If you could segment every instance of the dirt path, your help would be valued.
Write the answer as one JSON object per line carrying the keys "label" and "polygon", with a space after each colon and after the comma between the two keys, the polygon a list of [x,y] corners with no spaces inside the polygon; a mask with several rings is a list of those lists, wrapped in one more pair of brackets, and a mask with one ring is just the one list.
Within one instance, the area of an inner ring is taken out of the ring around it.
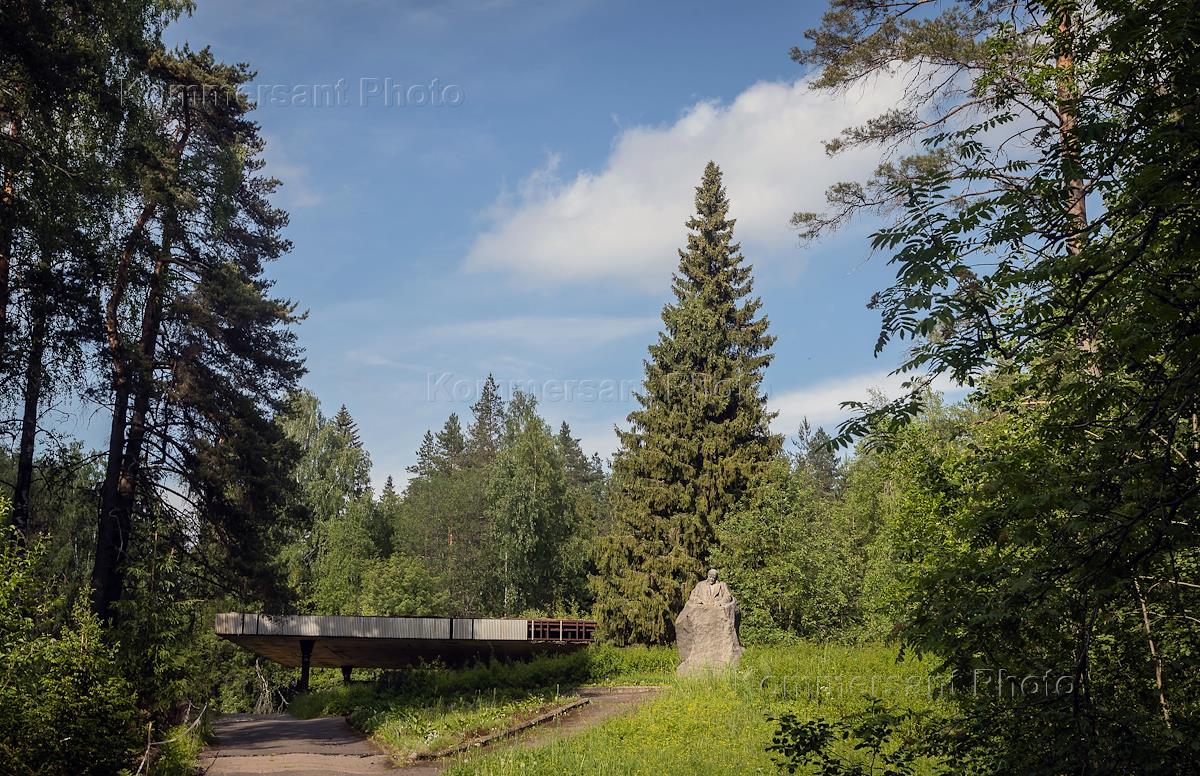
{"label": "dirt path", "polygon": [[[215,743],[201,755],[200,764],[208,776],[247,776],[251,774],[288,774],[292,776],[354,776],[389,773],[395,776],[429,776],[439,774],[460,758],[453,758],[397,766],[374,745],[348,726],[342,717],[334,717],[300,720],[285,714],[265,715],[223,715],[214,724]],[[634,687],[582,688],[577,694],[588,699],[589,703],[510,738],[501,739],[486,748],[490,751],[511,748],[532,748],[578,733],[637,706],[654,696],[660,688]]]}

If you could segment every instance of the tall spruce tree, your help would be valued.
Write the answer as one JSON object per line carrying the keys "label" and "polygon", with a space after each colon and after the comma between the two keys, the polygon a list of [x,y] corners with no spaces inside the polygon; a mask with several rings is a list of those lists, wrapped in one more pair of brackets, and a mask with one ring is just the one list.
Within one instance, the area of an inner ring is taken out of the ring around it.
{"label": "tall spruce tree", "polygon": [[690,233],[672,284],[676,301],[663,307],[664,330],[650,350],[639,408],[629,415],[630,429],[618,432],[622,446],[614,460],[614,511],[617,516],[616,530],[601,544],[599,573],[594,579],[599,617],[608,636],[619,642],[663,643],[673,639],[673,616],[681,608],[686,587],[700,577],[722,519],[766,470],[782,443],[770,430],[766,398],[760,391],[763,371],[771,359],[767,317],[758,317],[761,301],[752,295],[751,270],[733,239],[733,222],[718,166],[709,161],[695,196],[696,214],[687,223]]}

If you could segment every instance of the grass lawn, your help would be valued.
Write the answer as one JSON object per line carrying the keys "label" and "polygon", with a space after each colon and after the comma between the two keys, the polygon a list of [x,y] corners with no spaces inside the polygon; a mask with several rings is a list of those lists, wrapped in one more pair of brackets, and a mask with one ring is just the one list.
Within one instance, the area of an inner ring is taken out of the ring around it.
{"label": "grass lawn", "polygon": [[574,699],[571,690],[583,684],[655,684],[664,682],[674,667],[674,650],[661,649],[599,647],[573,654],[514,664],[491,663],[460,670],[429,668],[393,672],[377,681],[341,685],[339,671],[313,672],[314,691],[294,698],[287,711],[301,718],[332,715],[346,716],[351,725],[369,735],[400,762],[420,753],[440,752],[461,743],[509,728]]}
{"label": "grass lawn", "polygon": [[364,688],[365,692],[341,693],[329,690],[310,693],[293,706],[292,713],[304,718],[327,714],[331,705],[341,706],[347,695],[357,698],[360,703],[348,714],[351,724],[369,735],[398,761],[404,761],[418,754],[440,752],[461,743],[502,730],[572,700],[574,696],[555,696],[553,692],[532,692],[478,693],[473,696],[458,695],[430,698],[396,695]]}
{"label": "grass lawn", "polygon": [[401,760],[420,752],[434,752],[511,726],[572,698],[573,689],[584,684],[664,684],[663,693],[632,712],[579,734],[539,748],[463,754],[448,773],[453,775],[578,774],[672,776],[679,774],[771,774],[779,771],[766,750],[776,726],[768,717],[790,711],[803,717],[835,720],[866,707],[868,695],[881,698],[893,707],[936,713],[950,704],[928,677],[932,661],[898,660],[895,646],[798,644],[785,646],[749,647],[736,671],[701,678],[676,679],[674,649],[596,647],[576,654],[511,665],[493,663],[460,670],[430,668],[395,672],[383,683],[334,684],[334,671],[321,680],[329,684],[295,699],[288,710],[298,716],[343,715]]}
{"label": "grass lawn", "polygon": [[503,751],[468,756],[447,772],[459,776],[470,774],[646,774],[656,776],[680,774],[770,774],[778,771],[766,750],[775,727],[768,717],[789,710],[806,717],[838,718],[867,706],[865,695],[872,694],[898,707],[935,712],[947,702],[939,697],[939,687],[929,685],[930,662],[896,662],[896,648],[878,645],[848,646],[803,645],[749,648],[736,672],[701,679],[677,680],[666,674],[659,675],[668,686],[662,695],[627,716],[616,718],[574,737],[536,749]]}

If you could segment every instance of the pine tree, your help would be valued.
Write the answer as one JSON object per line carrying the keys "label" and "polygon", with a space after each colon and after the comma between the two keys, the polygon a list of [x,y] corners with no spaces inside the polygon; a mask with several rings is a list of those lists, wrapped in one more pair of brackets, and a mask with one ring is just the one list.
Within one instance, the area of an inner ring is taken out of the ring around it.
{"label": "pine tree", "polygon": [[467,442],[457,413],[451,413],[440,432],[436,436],[436,443],[439,456],[443,465],[447,470],[453,471],[458,469],[465,465]]}
{"label": "pine tree", "polygon": [[427,430],[417,453],[417,462],[406,469],[419,477],[428,478],[438,474],[450,474],[464,468],[468,463],[467,442],[457,413],[451,413],[441,429],[437,434]]}
{"label": "pine tree", "polygon": [[343,435],[350,446],[358,448],[362,448],[362,444],[357,425],[350,414],[346,405],[342,404],[332,421],[336,429]]}
{"label": "pine tree", "polygon": [[407,471],[419,477],[430,477],[438,470],[438,456],[437,445],[433,433],[427,429],[424,434],[420,445],[416,453],[417,459],[416,463],[406,467]]}
{"label": "pine tree", "polygon": [[358,439],[355,423],[348,413],[339,412],[322,435],[321,454],[325,457],[324,476],[334,487],[329,491],[343,494],[343,500],[348,501],[368,493],[371,489],[370,482],[371,461],[369,454]]}
{"label": "pine tree", "polygon": [[489,374],[483,386],[479,400],[471,407],[474,420],[469,430],[466,451],[472,465],[486,465],[495,459],[504,430],[505,406],[493,376]]}
{"label": "pine tree", "polygon": [[828,496],[840,492],[844,478],[844,468],[836,453],[831,437],[820,427],[813,431],[809,422],[805,417],[798,430],[796,441],[797,450],[794,459],[795,468],[809,476],[820,494]]}
{"label": "pine tree", "polygon": [[664,643],[673,639],[673,615],[681,609],[685,588],[701,576],[720,522],[752,485],[761,478],[780,447],[780,439],[769,431],[770,414],[760,388],[762,373],[771,360],[767,318],[758,316],[761,300],[752,296],[751,270],[733,239],[733,226],[719,168],[710,161],[695,194],[696,215],[686,223],[691,232],[672,283],[675,300],[662,309],[664,330],[650,347],[642,393],[636,395],[641,407],[629,415],[630,429],[618,432],[622,446],[614,460],[614,510],[619,523],[601,547],[600,572],[594,580],[598,613],[608,636],[620,642]]}
{"label": "pine tree", "polygon": [[246,66],[218,63],[209,51],[149,51],[149,75],[170,99],[154,110],[154,88],[141,96],[145,103],[129,133],[138,143],[126,194],[128,223],[113,248],[111,275],[101,291],[106,303],[91,334],[99,340],[108,369],[104,399],[112,409],[104,481],[100,489],[92,600],[97,615],[113,621],[113,604],[122,599],[130,542],[146,513],[179,514],[181,500],[214,539],[207,558],[215,568],[253,578],[266,568],[273,551],[265,543],[278,524],[288,499],[288,476],[294,451],[272,419],[305,370],[292,324],[298,320],[293,302],[273,296],[265,265],[287,253],[291,245],[282,235],[288,216],[269,202],[278,182],[262,175],[264,141],[249,113],[253,106],[239,89],[253,77]]}
{"label": "pine tree", "polygon": [[603,471],[598,459],[594,454],[592,458],[587,457],[582,449],[578,438],[573,437],[568,423],[563,420],[556,438],[556,443],[559,451],[563,458],[567,476],[572,485],[588,488],[603,480]]}

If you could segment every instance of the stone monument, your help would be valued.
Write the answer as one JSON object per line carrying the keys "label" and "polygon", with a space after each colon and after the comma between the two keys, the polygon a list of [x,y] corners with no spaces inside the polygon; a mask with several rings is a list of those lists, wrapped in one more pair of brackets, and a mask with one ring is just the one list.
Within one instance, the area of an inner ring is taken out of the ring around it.
{"label": "stone monument", "polygon": [[743,650],[739,637],[740,614],[735,600],[727,584],[718,580],[718,571],[710,569],[706,578],[695,586],[675,623],[677,646],[681,661],[676,673],[681,676],[736,665]]}

